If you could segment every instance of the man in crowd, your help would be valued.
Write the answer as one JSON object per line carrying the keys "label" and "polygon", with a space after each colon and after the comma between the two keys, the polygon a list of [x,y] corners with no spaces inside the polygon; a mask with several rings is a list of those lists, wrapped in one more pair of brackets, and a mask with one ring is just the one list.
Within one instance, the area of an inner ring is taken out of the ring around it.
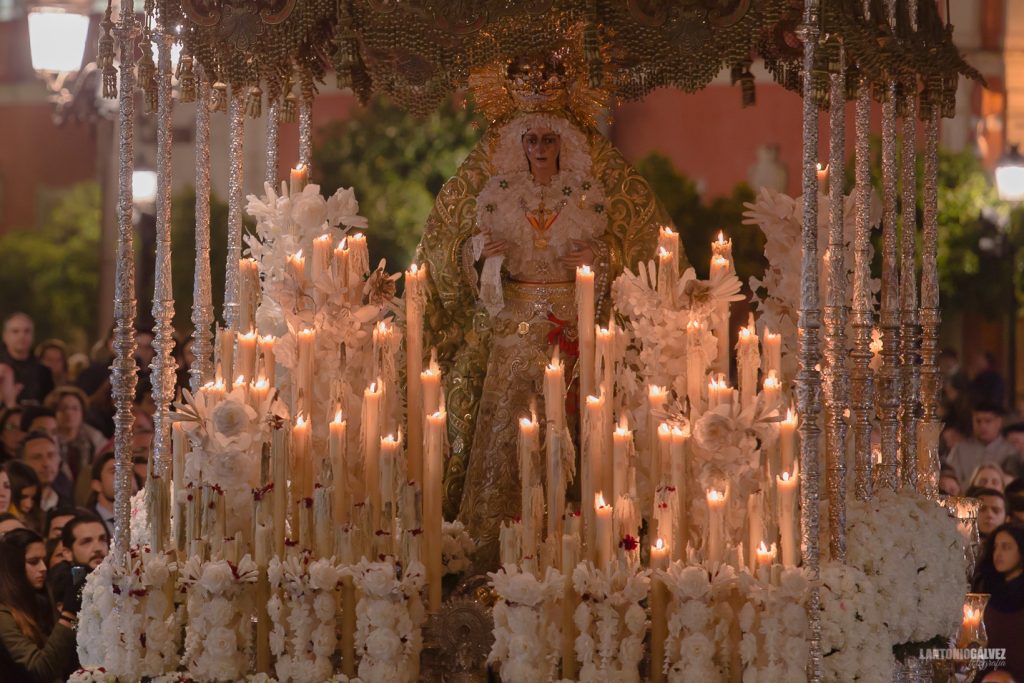
{"label": "man in crowd", "polygon": [[70,520],[64,527],[62,531],[62,544],[70,551],[73,564],[88,566],[90,570],[95,569],[107,555],[109,550],[109,538],[105,525],[98,517],[88,511],[81,511]]}
{"label": "man in crowd", "polygon": [[983,404],[974,407],[972,414],[973,436],[958,443],[952,448],[946,462],[955,471],[960,484],[965,484],[979,465],[986,463],[1002,464],[1007,458],[1015,455],[1015,450],[1001,435],[1005,411],[997,404]]}
{"label": "man in crowd", "polygon": [[50,370],[37,361],[32,354],[34,331],[34,323],[26,313],[17,312],[10,315],[3,321],[2,336],[2,345],[0,345],[0,362],[9,366],[13,371],[16,384],[22,386],[16,399],[21,403],[40,403],[53,388],[53,380]]}
{"label": "man in crowd", "polygon": [[42,489],[40,506],[43,513],[55,508],[62,504],[70,506],[71,502],[69,492],[62,496],[54,487],[60,468],[61,461],[58,447],[54,439],[44,432],[33,432],[28,434],[22,444],[20,459],[35,471],[39,479]]}
{"label": "man in crowd", "polygon": [[96,459],[91,469],[91,488],[95,496],[95,503],[91,509],[104,524],[109,537],[113,538],[114,522],[115,471],[114,452],[107,452]]}
{"label": "man in crowd", "polygon": [[968,490],[967,496],[980,499],[980,504],[977,519],[977,526],[981,540],[985,540],[988,535],[1007,520],[1006,504],[1004,494],[994,489],[982,488],[973,488]]}
{"label": "man in crowd", "polygon": [[58,425],[55,412],[49,408],[41,407],[31,407],[25,409],[22,414],[21,423],[22,431],[26,433],[35,432],[43,432],[49,434],[52,438],[56,439],[58,434]]}

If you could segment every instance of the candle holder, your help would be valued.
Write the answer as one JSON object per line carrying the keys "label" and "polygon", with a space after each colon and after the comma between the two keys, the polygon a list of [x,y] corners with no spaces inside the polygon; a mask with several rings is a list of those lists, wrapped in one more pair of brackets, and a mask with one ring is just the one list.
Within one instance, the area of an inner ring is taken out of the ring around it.
{"label": "candle holder", "polygon": [[984,612],[991,595],[987,593],[967,593],[964,600],[963,611],[963,619],[957,637],[957,648],[983,648],[987,646],[988,640],[983,618]]}
{"label": "candle holder", "polygon": [[958,528],[964,541],[964,552],[967,565],[966,570],[968,581],[973,577],[976,561],[978,545],[980,540],[977,524],[977,516],[980,505],[980,500],[961,496],[949,496],[944,499],[944,504],[950,514],[958,520]]}

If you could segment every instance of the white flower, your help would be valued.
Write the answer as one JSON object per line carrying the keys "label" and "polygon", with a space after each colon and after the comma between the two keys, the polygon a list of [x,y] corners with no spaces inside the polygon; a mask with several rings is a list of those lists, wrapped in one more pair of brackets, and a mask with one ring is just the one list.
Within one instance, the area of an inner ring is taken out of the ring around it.
{"label": "white flower", "polygon": [[366,228],[368,224],[367,219],[359,215],[359,205],[352,188],[340,188],[326,201],[326,214],[328,222],[333,226],[341,224],[354,228]]}
{"label": "white flower", "polygon": [[305,233],[310,235],[321,228],[327,219],[327,203],[320,194],[318,185],[308,184],[298,196],[291,197],[291,218]]}
{"label": "white flower", "polygon": [[224,561],[208,562],[203,569],[202,574],[199,580],[199,585],[211,595],[218,595],[223,593],[229,589],[235,581],[233,573],[227,562]]}
{"label": "white flower", "polygon": [[235,633],[232,629],[220,626],[212,628],[207,634],[205,640],[205,646],[207,654],[214,659],[233,659],[237,653],[237,641]]}

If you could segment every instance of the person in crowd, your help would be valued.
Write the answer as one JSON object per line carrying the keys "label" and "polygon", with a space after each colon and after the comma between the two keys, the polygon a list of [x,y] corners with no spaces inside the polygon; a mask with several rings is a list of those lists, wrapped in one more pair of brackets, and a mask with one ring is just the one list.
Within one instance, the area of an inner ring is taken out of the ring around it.
{"label": "person in crowd", "polygon": [[1024,524],[1024,479],[1014,479],[1004,488],[1004,495],[1010,520]]}
{"label": "person in crowd", "polygon": [[81,510],[62,527],[61,538],[63,545],[71,555],[73,564],[87,566],[91,570],[99,566],[109,551],[109,536],[104,522],[92,512]]}
{"label": "person in crowd", "polygon": [[113,329],[105,338],[98,341],[92,348],[90,352],[90,365],[80,372],[75,380],[75,384],[91,397],[99,391],[104,385],[109,383],[110,367],[114,358],[113,341]]}
{"label": "person in crowd", "polygon": [[0,467],[0,512],[7,512],[11,506],[12,497],[11,484],[10,478],[5,468]]}
{"label": "person in crowd", "polygon": [[63,462],[70,471],[69,475],[74,484],[74,503],[82,506],[88,497],[89,491],[89,472],[96,455],[106,446],[108,439],[95,428],[85,423],[84,418],[87,408],[87,398],[82,390],[76,387],[68,385],[56,388],[46,399],[46,405],[55,411],[58,431],[57,436]]}
{"label": "person in crowd", "polygon": [[54,386],[58,387],[68,383],[68,368],[67,347],[65,343],[58,339],[48,339],[39,345],[35,354],[41,364],[45,366],[50,370]]}
{"label": "person in crowd", "polygon": [[955,471],[959,481],[965,482],[978,466],[986,462],[1000,463],[1014,454],[1014,448],[1001,436],[1002,423],[1005,412],[999,404],[978,404],[972,411],[973,436],[953,446],[945,462]]}
{"label": "person in crowd", "polygon": [[0,416],[0,453],[0,464],[16,457],[17,453],[25,434],[21,429],[21,420],[23,409],[19,406],[15,406],[4,409]]}
{"label": "person in crowd", "polygon": [[944,463],[953,449],[957,444],[966,440],[968,431],[962,431],[960,427],[951,423],[944,424],[944,426],[940,435],[939,449],[940,457]]}
{"label": "person in crowd", "polygon": [[994,463],[988,462],[980,465],[974,470],[968,483],[968,488],[988,488],[1003,492],[1005,487],[1006,475],[1000,466]]}
{"label": "person in crowd", "polygon": [[41,488],[38,477],[32,468],[19,460],[11,460],[3,466],[10,480],[11,492],[11,503],[7,511],[13,514],[27,526],[34,527],[40,527],[38,514],[41,492]]}
{"label": "person in crowd", "polygon": [[26,409],[22,414],[21,423],[21,427],[25,434],[32,432],[44,432],[50,435],[51,437],[56,438],[58,433],[58,424],[55,412],[50,408],[39,406],[33,406]]}
{"label": "person in crowd", "polygon": [[1014,677],[1024,678],[1024,527],[1010,522],[994,529],[984,548],[983,554],[976,571],[972,589],[977,592],[991,593],[991,597],[986,608],[983,618],[988,637],[988,648],[1005,648],[1007,660],[1005,667]]}
{"label": "person in crowd", "polygon": [[64,680],[78,668],[75,629],[81,600],[74,582],[69,580],[64,587],[61,609],[59,614],[46,589],[45,543],[39,535],[27,529],[16,529],[5,534],[0,541],[0,668],[7,683],[51,683]]}
{"label": "person in crowd", "polygon": [[0,405],[6,408],[11,408],[19,406],[19,396],[23,387],[17,380],[14,370],[10,365],[0,360]]}
{"label": "person in crowd", "polygon": [[1024,422],[1017,422],[1006,426],[1003,430],[1003,438],[1014,448],[1014,453],[1006,458],[1001,464],[1004,471],[1009,476],[1015,478],[1020,477],[1024,472]]}
{"label": "person in crowd", "polygon": [[68,382],[74,384],[80,375],[91,363],[89,356],[81,352],[77,352],[71,354],[68,358]]}
{"label": "person in crowd", "polygon": [[27,528],[23,522],[15,515],[9,512],[0,513],[0,538],[2,538],[4,534],[14,529],[23,529]]}
{"label": "person in crowd", "polygon": [[115,462],[114,453],[108,452],[99,457],[93,464],[91,471],[91,488],[93,492],[92,502],[89,507],[102,521],[106,527],[109,539],[113,537],[114,527],[115,468]]}
{"label": "person in crowd", "polygon": [[60,491],[55,486],[60,472],[61,462],[59,451],[56,441],[48,434],[41,432],[31,432],[26,438],[21,448],[20,460],[31,467],[38,477],[41,491],[40,500],[40,508],[42,514],[60,505],[71,505],[70,490]]}
{"label": "person in crowd", "polygon": [[1007,670],[1003,668],[992,668],[983,672],[979,679],[979,683],[1017,683],[1017,679]]}
{"label": "person in crowd", "polygon": [[973,498],[978,498],[980,502],[977,519],[979,535],[982,540],[987,539],[995,529],[1006,522],[1007,516],[1006,501],[1003,493],[994,489],[978,488],[967,489],[966,496]]}
{"label": "person in crowd", "polygon": [[973,354],[969,362],[968,375],[970,379],[968,388],[971,404],[974,408],[987,404],[1001,406],[1006,405],[1006,382],[996,368],[996,360],[994,355],[987,351],[978,351]]}
{"label": "person in crowd", "polygon": [[943,465],[940,470],[940,475],[938,485],[940,493],[951,496],[956,496],[960,495],[961,489],[959,481],[954,470],[947,466]]}
{"label": "person in crowd", "polygon": [[0,346],[0,361],[13,369],[15,383],[20,386],[17,396],[17,402],[37,404],[53,389],[53,379],[49,370],[32,355],[34,324],[31,318],[25,313],[17,312],[8,316],[3,322],[2,339]]}
{"label": "person in crowd", "polygon": [[79,513],[74,508],[56,508],[47,513],[44,527],[45,531],[44,537],[47,542],[47,566],[51,568],[65,560],[70,560],[71,556],[65,547],[62,540],[62,532],[65,525]]}
{"label": "person in crowd", "polygon": [[963,430],[970,430],[970,404],[969,383],[966,375],[960,366],[958,356],[955,350],[946,347],[939,353],[938,364],[943,382],[940,406],[940,414],[946,424],[952,424]]}

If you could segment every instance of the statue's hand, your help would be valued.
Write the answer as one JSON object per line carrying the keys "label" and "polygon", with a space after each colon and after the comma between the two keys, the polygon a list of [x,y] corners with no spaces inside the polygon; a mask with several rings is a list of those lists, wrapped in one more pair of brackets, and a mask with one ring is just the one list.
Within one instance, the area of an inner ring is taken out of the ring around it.
{"label": "statue's hand", "polygon": [[508,249],[508,242],[505,240],[495,240],[488,237],[482,252],[482,257],[486,259],[491,257],[505,254]]}
{"label": "statue's hand", "polygon": [[559,261],[568,268],[574,268],[585,265],[593,265],[595,258],[594,250],[587,241],[571,239],[572,248],[567,255]]}

